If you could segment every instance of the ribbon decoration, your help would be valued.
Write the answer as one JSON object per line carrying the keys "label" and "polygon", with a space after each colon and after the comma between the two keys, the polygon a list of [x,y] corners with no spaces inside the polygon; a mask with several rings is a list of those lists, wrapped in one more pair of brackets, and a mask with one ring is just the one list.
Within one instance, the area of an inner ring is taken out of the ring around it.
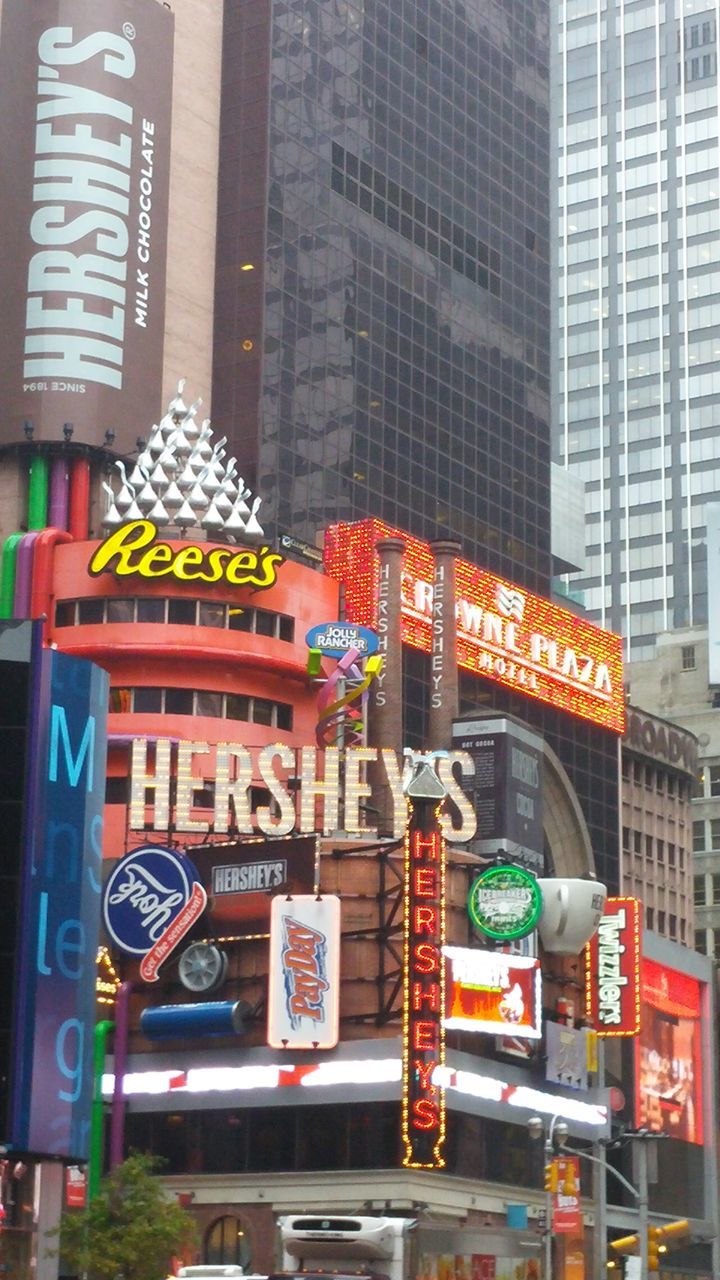
{"label": "ribbon decoration", "polygon": [[[318,708],[321,714],[316,727],[316,742],[321,747],[335,744],[341,727],[345,729],[345,745],[359,744],[362,727],[362,709],[367,701],[369,686],[382,669],[383,659],[378,653],[365,659],[364,672],[359,665],[360,651],[353,647],[339,660],[335,669],[327,679],[318,696]],[[332,700],[341,679],[353,680],[353,684],[342,697]],[[360,702],[356,708],[349,705],[354,702]]]}
{"label": "ribbon decoration", "polygon": [[146,955],[142,959],[139,972],[142,980],[148,982],[157,981],[160,965],[177,946],[206,908],[207,902],[207,894],[204,888],[195,882],[189,900]]}

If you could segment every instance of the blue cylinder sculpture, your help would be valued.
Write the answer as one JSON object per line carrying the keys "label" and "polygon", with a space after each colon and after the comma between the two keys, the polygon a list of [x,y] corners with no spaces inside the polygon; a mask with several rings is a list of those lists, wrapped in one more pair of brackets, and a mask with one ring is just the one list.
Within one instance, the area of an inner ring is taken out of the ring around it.
{"label": "blue cylinder sculpture", "polygon": [[240,1033],[244,1030],[244,1019],[250,1007],[246,1002],[221,1001],[190,1004],[160,1006],[143,1010],[140,1017],[140,1029],[147,1039],[154,1040]]}

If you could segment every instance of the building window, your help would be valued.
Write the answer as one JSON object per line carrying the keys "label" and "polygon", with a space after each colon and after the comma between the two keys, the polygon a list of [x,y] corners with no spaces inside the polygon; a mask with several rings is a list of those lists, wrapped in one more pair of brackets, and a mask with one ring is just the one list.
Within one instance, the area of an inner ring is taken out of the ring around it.
{"label": "building window", "polygon": [[710,848],[714,850],[720,849],[720,819],[710,819]]}
{"label": "building window", "polygon": [[683,671],[695,670],[696,664],[695,645],[683,645],[681,649],[681,663]]}
{"label": "building window", "polygon": [[216,692],[198,691],[196,702],[197,713],[199,716],[218,717],[222,717],[223,713],[223,694]]}
{"label": "building window", "polygon": [[90,625],[103,622],[104,618],[104,601],[101,599],[92,599],[79,600],[77,608],[77,621],[79,625]]}
{"label": "building window", "polygon": [[665,858],[665,846],[663,840],[658,839],[656,843],[657,851],[657,860],[658,864],[664,864]]}
{"label": "building window", "polygon": [[165,689],[165,705],[164,709],[166,714],[185,715],[193,715],[193,690],[180,688]]}
{"label": "building window", "polygon": [[667,846],[668,862],[669,868],[674,868],[676,864],[676,847],[674,843],[668,842]]}
{"label": "building window", "polygon": [[694,936],[694,948],[698,953],[703,955],[707,954],[707,946],[706,931],[703,929],[696,929]]}
{"label": "building window", "polygon": [[173,598],[168,600],[168,623],[176,625],[194,625],[196,620],[197,601],[183,598]]}
{"label": "building window", "polygon": [[126,598],[116,597],[106,601],[105,620],[109,623],[121,623],[132,622],[134,617],[134,600],[131,598]]}
{"label": "building window", "polygon": [[693,852],[702,852],[705,848],[705,824],[703,820],[693,821],[692,828]]}
{"label": "building window", "polygon": [[651,931],[654,927],[654,909],[649,907],[645,911],[646,919],[646,927]]}
{"label": "building window", "polygon": [[716,958],[720,958],[720,929],[712,929],[713,943],[713,956]]}
{"label": "building window", "polygon": [[645,839],[645,855],[647,859],[652,859],[653,855],[653,841],[652,836],[646,834]]}
{"label": "building window", "polygon": [[201,626],[225,628],[227,624],[226,619],[226,608],[225,604],[218,602],[212,602],[200,601],[198,604],[198,625]]}
{"label": "building window", "polygon": [[707,775],[709,782],[709,792],[710,796],[720,796],[720,765],[710,765],[707,771]]}
{"label": "building window", "polygon": [[139,598],[136,602],[136,621],[144,623],[165,623],[166,617],[166,600],[162,598],[147,597],[149,598]]}
{"label": "building window", "polygon": [[163,704],[162,698],[163,692],[160,688],[146,687],[141,688],[137,688],[132,691],[133,695],[133,702],[132,711],[147,714],[154,714],[161,713]]}
{"label": "building window", "polygon": [[705,879],[704,875],[695,875],[693,879],[694,897],[694,901],[695,905],[705,905]]}
{"label": "building window", "polygon": [[642,854],[642,833],[638,831],[633,831],[633,845],[634,853],[640,855]]}
{"label": "building window", "polygon": [[716,873],[713,873],[712,878],[712,901],[715,905],[720,904],[720,874]]}
{"label": "building window", "polygon": [[114,597],[59,601],[55,608],[55,624],[57,628],[78,625],[125,622],[191,625],[243,631],[278,639],[290,643],[294,641],[294,620],[291,616],[220,601],[148,596],[135,598]]}
{"label": "building window", "polygon": [[226,717],[230,719],[245,721],[250,721],[250,699],[245,695],[226,694]]}
{"label": "building window", "polygon": [[55,611],[55,623],[56,627],[72,626],[75,622],[75,607],[74,602],[68,601],[62,601],[57,603]]}
{"label": "building window", "polygon": [[176,688],[138,687],[134,689],[114,688],[110,691],[109,708],[112,713],[131,712],[146,714],[187,715],[215,717],[254,723],[291,732],[293,725],[293,705],[261,698],[252,698],[246,695]]}
{"label": "building window", "polygon": [[657,926],[658,932],[663,933],[665,932],[666,924],[666,914],[664,910],[658,910],[657,917]]}
{"label": "building window", "polygon": [[119,687],[110,689],[109,702],[109,712],[116,714],[129,713],[132,709],[132,689]]}

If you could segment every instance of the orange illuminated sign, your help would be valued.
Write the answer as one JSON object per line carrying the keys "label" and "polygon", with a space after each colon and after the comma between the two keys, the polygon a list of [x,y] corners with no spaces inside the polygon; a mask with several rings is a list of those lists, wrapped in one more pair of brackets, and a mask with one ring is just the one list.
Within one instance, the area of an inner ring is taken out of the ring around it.
{"label": "orange illuminated sign", "polygon": [[[461,667],[621,734],[625,729],[621,638],[548,601],[459,558],[456,562],[457,661]],[[376,627],[379,586],[379,561],[374,546],[380,538],[397,537],[404,539],[401,610],[403,642],[431,654],[433,613],[433,559],[430,545],[373,518],[358,523],[333,525],[325,535],[325,564],[327,572],[344,584],[347,619],[356,624]]]}
{"label": "orange illuminated sign", "polygon": [[120,577],[136,575],[146,580],[172,576],[183,582],[215,583],[224,581],[234,586],[251,586],[257,589],[271,588],[277,580],[277,567],[283,563],[283,557],[266,546],[254,547],[220,546],[162,542],[158,540],[158,529],[150,520],[140,519],[125,524],[107,537],[94,551],[88,566],[89,573],[94,576],[109,571]]}

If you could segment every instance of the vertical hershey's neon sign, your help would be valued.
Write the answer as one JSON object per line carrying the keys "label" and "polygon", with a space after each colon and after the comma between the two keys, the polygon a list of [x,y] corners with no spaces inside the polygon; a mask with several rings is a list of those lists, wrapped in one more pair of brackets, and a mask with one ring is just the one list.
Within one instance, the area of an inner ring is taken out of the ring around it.
{"label": "vertical hershey's neon sign", "polygon": [[416,801],[412,806],[405,840],[403,1052],[402,1136],[404,1145],[403,1166],[418,1168],[442,1168],[446,1164],[442,1154],[446,1127],[445,1092],[433,1082],[435,1069],[445,1064],[445,1036],[443,1022],[445,999],[445,980],[442,953],[445,937],[445,844],[440,828],[438,807],[431,801]]}

